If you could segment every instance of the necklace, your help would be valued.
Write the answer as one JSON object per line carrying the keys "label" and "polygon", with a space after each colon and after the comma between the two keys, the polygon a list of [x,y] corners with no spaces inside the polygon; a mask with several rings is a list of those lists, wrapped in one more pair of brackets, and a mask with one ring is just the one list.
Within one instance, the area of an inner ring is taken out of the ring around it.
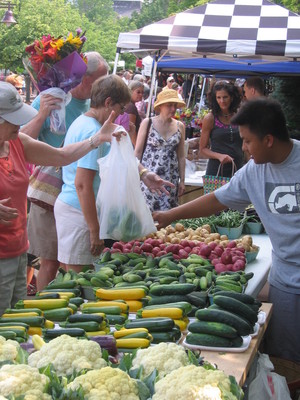
{"label": "necklace", "polygon": [[225,117],[228,117],[234,114],[232,113],[228,113],[230,114],[224,114],[221,116]]}

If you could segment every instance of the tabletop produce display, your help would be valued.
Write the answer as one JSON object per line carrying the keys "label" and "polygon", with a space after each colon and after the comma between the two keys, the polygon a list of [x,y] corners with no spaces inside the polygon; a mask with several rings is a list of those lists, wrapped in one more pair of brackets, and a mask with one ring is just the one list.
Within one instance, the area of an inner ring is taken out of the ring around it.
{"label": "tabletop produce display", "polygon": [[[201,349],[232,351],[245,351],[252,337],[256,334],[261,303],[244,292],[248,282],[254,275],[246,272],[247,254],[258,250],[249,234],[230,241],[227,236],[214,232],[208,223],[194,228],[188,227],[179,222],[147,237],[129,242],[115,242],[111,249],[106,248],[94,264],[93,270],[87,268],[79,273],[60,269],[55,279],[45,288],[33,297],[21,300],[11,309],[6,309],[0,320],[0,399],[88,399],[109,398],[108,393],[120,399],[172,399],[176,398],[197,399],[243,399],[243,394],[234,377],[228,376],[199,356]],[[21,382],[29,374],[35,377],[35,384],[30,387]],[[19,389],[6,383],[15,381]]]}

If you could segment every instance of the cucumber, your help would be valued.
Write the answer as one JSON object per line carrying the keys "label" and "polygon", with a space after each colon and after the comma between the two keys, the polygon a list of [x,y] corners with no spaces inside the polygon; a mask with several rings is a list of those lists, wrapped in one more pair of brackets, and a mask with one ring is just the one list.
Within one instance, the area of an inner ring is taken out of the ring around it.
{"label": "cucumber", "polygon": [[254,304],[254,300],[256,300],[252,296],[247,294],[234,292],[226,291],[219,291],[215,294],[217,295],[226,296],[233,298],[242,302],[249,305],[250,304]]}
{"label": "cucumber", "polygon": [[99,324],[101,324],[104,318],[102,316],[94,314],[73,314],[68,317],[67,321],[72,323],[79,322],[85,322],[94,321],[98,323]]}
{"label": "cucumber", "polygon": [[188,298],[188,294],[187,296],[183,295],[173,295],[155,296],[151,295],[151,297],[148,303],[148,306],[156,305],[160,305],[168,303],[185,302],[189,302]]}
{"label": "cucumber", "polygon": [[111,288],[113,286],[112,282],[110,282],[107,278],[106,280],[102,280],[101,278],[94,276],[90,279],[91,286],[92,285],[94,287]]}
{"label": "cucumber", "polygon": [[236,329],[237,333],[242,336],[248,335],[253,332],[253,327],[245,320],[237,315],[225,310],[212,309],[209,307],[207,308],[198,310],[195,315],[197,319],[205,321],[220,322],[231,326]]}
{"label": "cucumber", "polygon": [[232,291],[240,293],[242,293],[242,288],[241,284],[236,285],[236,284],[231,283],[227,281],[217,281],[216,283],[216,287],[221,289],[222,290]]}
{"label": "cucumber", "polygon": [[198,320],[189,324],[188,329],[190,332],[195,333],[203,333],[210,334],[227,338],[232,339],[238,336],[236,329],[229,325],[223,323],[207,321],[202,321]]}
{"label": "cucumber", "polygon": [[188,302],[197,307],[202,308],[206,307],[207,303],[207,296],[203,296],[200,292],[195,292],[195,291],[186,295],[187,299]]}
{"label": "cucumber", "polygon": [[257,313],[251,309],[248,305],[236,299],[226,296],[217,295],[213,298],[215,304],[228,311],[238,315],[244,318],[249,321],[252,325],[256,323],[257,321]]}
{"label": "cucumber", "polygon": [[185,295],[195,290],[195,285],[188,283],[177,283],[179,284],[174,284],[156,285],[151,287],[149,292],[151,296],[152,295],[160,296],[161,295]]}
{"label": "cucumber", "polygon": [[43,334],[44,338],[48,339],[52,339],[62,335],[66,335],[74,337],[84,337],[85,335],[85,330],[81,328],[60,328],[56,329],[47,329],[43,330]]}
{"label": "cucumber", "polygon": [[142,327],[148,329],[149,332],[165,332],[169,331],[173,329],[175,325],[174,320],[170,318],[156,317],[158,318],[144,318],[131,320],[131,319],[127,320],[124,325],[126,329],[135,328],[140,328]]}
{"label": "cucumber", "polygon": [[186,342],[189,344],[198,346],[219,347],[232,347],[233,345],[232,340],[228,338],[218,336],[210,334],[200,333],[189,333],[186,337]]}

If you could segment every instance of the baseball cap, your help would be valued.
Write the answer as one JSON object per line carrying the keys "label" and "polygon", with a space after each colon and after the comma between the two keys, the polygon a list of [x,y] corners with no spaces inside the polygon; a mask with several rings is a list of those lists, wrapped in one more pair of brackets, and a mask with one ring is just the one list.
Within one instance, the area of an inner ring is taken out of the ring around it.
{"label": "baseball cap", "polygon": [[167,82],[174,81],[174,77],[171,76],[167,78]]}
{"label": "baseball cap", "polygon": [[23,125],[27,123],[37,115],[37,110],[23,102],[22,98],[14,86],[9,83],[5,82],[0,82],[0,117],[6,121],[13,124],[18,126]]}

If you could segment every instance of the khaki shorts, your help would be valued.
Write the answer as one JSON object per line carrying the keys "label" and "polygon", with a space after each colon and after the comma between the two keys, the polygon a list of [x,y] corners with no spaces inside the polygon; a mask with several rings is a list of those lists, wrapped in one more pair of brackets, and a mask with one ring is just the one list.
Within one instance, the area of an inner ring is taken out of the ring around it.
{"label": "khaki shorts", "polygon": [[65,264],[82,265],[91,265],[98,257],[93,256],[90,251],[90,233],[85,219],[83,214],[80,210],[69,205],[59,200],[56,200],[54,208],[54,213],[56,222],[58,241],[58,261]]}
{"label": "khaki shorts", "polygon": [[57,260],[57,237],[54,213],[50,211],[44,209],[32,203],[31,203],[29,215],[28,220],[28,237],[30,245],[28,252],[36,256],[37,257],[41,257],[50,260]]}
{"label": "khaki shorts", "polygon": [[6,308],[12,308],[18,300],[25,299],[27,295],[27,254],[25,253],[17,257],[12,258],[0,259],[0,315],[2,315]]}

